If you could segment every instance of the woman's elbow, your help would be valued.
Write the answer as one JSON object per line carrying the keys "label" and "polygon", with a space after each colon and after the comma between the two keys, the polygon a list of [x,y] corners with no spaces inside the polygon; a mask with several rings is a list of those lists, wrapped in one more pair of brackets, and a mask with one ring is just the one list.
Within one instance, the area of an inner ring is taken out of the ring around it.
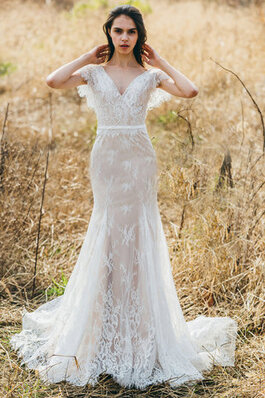
{"label": "woman's elbow", "polygon": [[48,76],[46,79],[46,83],[49,87],[54,88],[56,88],[56,84],[54,80],[53,78],[52,80],[52,78]]}
{"label": "woman's elbow", "polygon": [[197,89],[193,89],[188,95],[187,97],[190,98],[192,98],[196,96],[199,92],[199,90]]}
{"label": "woman's elbow", "polygon": [[49,87],[54,88],[59,88],[58,82],[56,82],[56,80],[52,74],[49,74],[46,79],[46,83]]}

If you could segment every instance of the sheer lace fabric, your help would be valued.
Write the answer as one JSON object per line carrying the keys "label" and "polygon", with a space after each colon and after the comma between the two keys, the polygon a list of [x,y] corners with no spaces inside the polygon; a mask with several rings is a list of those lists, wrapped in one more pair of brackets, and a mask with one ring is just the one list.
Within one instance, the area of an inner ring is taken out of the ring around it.
{"label": "sheer lace fabric", "polygon": [[228,317],[212,317],[199,316],[192,321],[186,323],[181,309],[173,279],[166,240],[157,203],[157,169],[156,156],[146,129],[145,122],[147,111],[172,98],[170,94],[157,87],[161,79],[170,77],[155,67],[136,77],[121,96],[114,83],[100,65],[88,65],[79,71],[88,84],[77,86],[78,95],[86,98],[87,105],[96,112],[98,123],[97,135],[90,156],[90,173],[94,199],[94,206],[81,250],[63,295],[42,305],[33,312],[23,311],[22,332],[12,335],[10,342],[28,368],[37,369],[42,380],[47,383],[55,383],[65,380],[75,385],[96,384],[101,373],[109,373],[121,386],[143,389],[149,385],[168,380],[173,388],[184,383],[203,379],[203,371],[210,370],[214,363],[233,366],[237,328],[236,321]]}

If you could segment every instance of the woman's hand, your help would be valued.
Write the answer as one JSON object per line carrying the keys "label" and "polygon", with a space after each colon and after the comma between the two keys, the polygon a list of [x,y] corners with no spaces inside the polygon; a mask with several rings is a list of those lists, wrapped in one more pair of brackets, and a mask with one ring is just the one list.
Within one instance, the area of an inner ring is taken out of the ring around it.
{"label": "woman's hand", "polygon": [[107,44],[103,44],[105,45],[99,45],[95,47],[87,53],[83,55],[88,58],[88,63],[95,64],[99,64],[104,62],[107,55],[108,55],[109,51],[109,45]]}
{"label": "woman's hand", "polygon": [[143,55],[142,56],[143,60],[148,64],[154,67],[158,67],[161,60],[161,58],[159,55],[152,47],[145,43],[142,47],[143,51]]}

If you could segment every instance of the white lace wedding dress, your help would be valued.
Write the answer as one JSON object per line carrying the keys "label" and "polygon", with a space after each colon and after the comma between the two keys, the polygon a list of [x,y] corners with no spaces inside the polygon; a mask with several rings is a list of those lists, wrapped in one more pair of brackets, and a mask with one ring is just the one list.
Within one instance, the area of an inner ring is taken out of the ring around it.
{"label": "white lace wedding dress", "polygon": [[185,321],[179,302],[172,274],[168,250],[157,202],[157,170],[156,155],[147,132],[145,122],[147,111],[172,98],[170,94],[157,87],[161,79],[170,77],[158,68],[151,68],[143,72],[131,81],[124,93],[120,93],[114,82],[102,65],[91,64],[79,69],[88,84],[77,86],[79,95],[86,98],[88,107],[95,110],[98,122],[97,135],[90,156],[90,173],[94,199],[94,206],[81,250],[63,295],[41,305],[32,313],[23,308],[22,331],[12,335],[10,342],[13,349],[17,351],[26,367],[38,370],[40,378],[46,383],[55,383],[65,380],[80,387],[86,384],[95,385],[100,374],[104,372],[111,375],[122,386],[144,389],[147,385],[168,381],[173,388],[185,382],[191,383],[204,378],[203,371],[212,369],[213,364],[233,366],[237,331],[237,322],[229,317],[206,317],[201,315],[189,322]]}

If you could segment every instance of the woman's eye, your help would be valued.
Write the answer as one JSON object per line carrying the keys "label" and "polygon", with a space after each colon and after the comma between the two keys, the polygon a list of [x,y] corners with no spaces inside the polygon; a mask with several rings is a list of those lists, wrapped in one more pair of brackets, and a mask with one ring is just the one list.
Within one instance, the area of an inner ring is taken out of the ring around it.
{"label": "woman's eye", "polygon": [[[133,33],[131,34],[137,33],[135,31],[131,31],[128,33]],[[115,30],[115,32],[120,33],[120,30]]]}

